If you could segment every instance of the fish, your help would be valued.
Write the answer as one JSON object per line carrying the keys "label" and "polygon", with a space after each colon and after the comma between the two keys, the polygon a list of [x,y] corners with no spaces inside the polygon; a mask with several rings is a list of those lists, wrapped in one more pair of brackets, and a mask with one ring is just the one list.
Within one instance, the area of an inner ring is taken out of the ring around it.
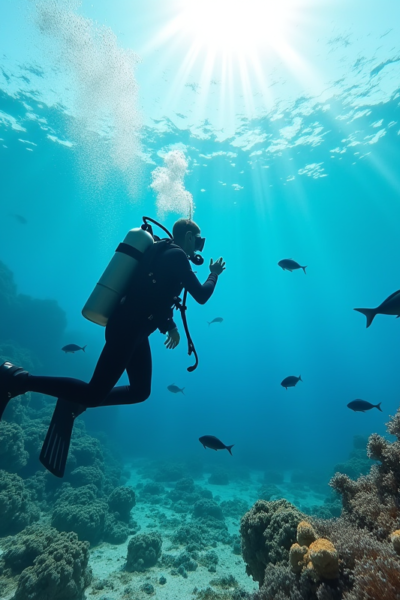
{"label": "fish", "polygon": [[65,346],[61,349],[66,353],[74,353],[80,350],[84,351],[85,353],[85,348],[88,346],[86,345],[82,347],[81,347],[75,344],[69,344]]}
{"label": "fish", "polygon": [[283,270],[287,270],[291,272],[294,270],[299,269],[303,269],[303,270],[306,275],[306,270],[307,266],[302,266],[298,263],[295,261],[291,259],[284,259],[280,261],[279,260],[278,264]]}
{"label": "fish", "polygon": [[215,451],[220,450],[227,449],[230,454],[232,455],[232,454],[231,450],[234,445],[227,446],[217,438],[214,436],[208,435],[206,435],[199,438],[200,443],[204,446],[205,449],[208,448],[215,450]]}
{"label": "fish", "polygon": [[208,325],[210,325],[214,323],[222,323],[224,319],[221,317],[217,317],[215,318],[210,322],[208,322]]}
{"label": "fish", "polygon": [[186,388],[180,388],[174,384],[170,384],[172,385],[167,386],[167,389],[171,392],[175,394],[180,393],[184,394],[184,391],[182,391]]}
{"label": "fish", "polygon": [[381,303],[378,307],[373,309],[363,308],[355,308],[354,310],[359,312],[365,315],[367,320],[366,327],[368,328],[377,314],[394,315],[398,318],[400,317],[400,289],[392,294]]}
{"label": "fish", "polygon": [[284,379],[281,383],[281,387],[285,387],[286,391],[288,387],[293,387],[300,381],[304,382],[303,381],[301,378],[301,374],[299,377],[293,376],[289,376]]}
{"label": "fish", "polygon": [[22,215],[18,214],[11,214],[8,216],[15,218],[20,224],[24,224],[24,225],[28,223],[27,219]]}
{"label": "fish", "polygon": [[376,405],[374,405],[366,401],[360,399],[356,399],[348,404],[347,407],[356,412],[364,412],[373,408],[377,408],[379,411],[383,412],[381,408],[380,409],[381,403],[381,402]]}

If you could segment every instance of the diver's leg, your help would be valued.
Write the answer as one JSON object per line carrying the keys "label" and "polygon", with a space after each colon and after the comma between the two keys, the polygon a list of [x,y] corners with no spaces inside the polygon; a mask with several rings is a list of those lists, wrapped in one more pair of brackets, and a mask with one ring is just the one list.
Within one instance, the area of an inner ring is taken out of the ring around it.
{"label": "diver's leg", "polygon": [[147,335],[133,350],[129,363],[126,368],[129,379],[130,385],[114,387],[102,403],[101,406],[105,406],[140,403],[144,401],[150,396],[151,390],[152,368],[152,360],[150,346]]}
{"label": "diver's leg", "polygon": [[90,382],[86,383],[77,379],[61,377],[49,377],[28,375],[26,385],[26,391],[31,391],[53,396],[88,407],[94,407],[102,404],[122,375],[129,363],[134,350],[142,336],[126,335],[118,339],[114,337],[107,341],[101,354]]}

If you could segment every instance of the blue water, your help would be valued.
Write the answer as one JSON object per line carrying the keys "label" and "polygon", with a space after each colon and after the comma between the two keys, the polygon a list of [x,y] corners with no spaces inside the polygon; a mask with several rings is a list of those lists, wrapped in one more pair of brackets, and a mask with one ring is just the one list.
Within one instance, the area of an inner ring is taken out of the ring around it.
{"label": "blue water", "polygon": [[[18,303],[19,294],[30,296],[25,319],[15,319],[2,289],[0,343],[13,340],[31,354],[34,374],[69,376],[89,381],[104,342],[104,330],[82,318],[80,310],[128,229],[140,226],[143,214],[159,219],[170,229],[183,210],[159,209],[157,193],[151,187],[153,170],[164,165],[164,154],[178,149],[189,163],[182,183],[195,202],[194,218],[206,238],[204,266],[196,269],[201,282],[207,278],[209,259],[223,257],[227,265],[209,302],[203,307],[189,299],[188,322],[201,362],[192,375],[181,323],[181,345],[174,351],[166,351],[160,333],[152,335],[153,381],[151,397],[142,405],[97,409],[81,417],[92,435],[102,431],[117,444],[126,462],[138,459],[198,459],[233,469],[317,472],[326,486],[336,463],[347,459],[355,435],[385,434],[385,424],[398,407],[399,320],[379,315],[369,329],[355,307],[375,307],[399,287],[400,176],[398,167],[400,143],[400,5],[391,0],[374,3],[305,4],[292,40],[292,55],[260,50],[261,77],[248,58],[241,72],[232,58],[232,71],[228,78],[217,50],[214,66],[206,70],[206,48],[189,65],[190,40],[184,37],[157,43],[157,36],[178,6],[153,0],[148,7],[120,0],[111,3],[58,4],[48,21],[43,21],[44,7],[22,1],[0,5],[1,40],[0,83],[0,260],[11,271],[16,287],[10,303]],[[233,453],[205,451],[197,439],[204,434],[216,435],[226,444],[234,444]],[[353,413],[346,405],[357,397],[382,406],[382,412]],[[290,257],[307,267],[307,273],[281,271],[277,262]],[[60,349],[67,343],[87,344],[86,353],[64,354]],[[279,383],[288,375],[301,375],[303,382],[286,391]],[[166,389],[171,382],[185,388],[185,395],[173,395]],[[89,51],[79,51],[77,42],[87,34],[90,38]],[[208,327],[207,323],[219,315],[225,321]],[[128,48],[141,57],[141,63],[127,53]],[[122,52],[112,59],[110,48]]]}

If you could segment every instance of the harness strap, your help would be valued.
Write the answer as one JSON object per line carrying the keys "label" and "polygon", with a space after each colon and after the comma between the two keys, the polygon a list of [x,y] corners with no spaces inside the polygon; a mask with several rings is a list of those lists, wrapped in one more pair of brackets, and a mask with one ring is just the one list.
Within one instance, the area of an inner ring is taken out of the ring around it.
{"label": "harness strap", "polygon": [[126,243],[122,242],[123,243],[120,243],[116,249],[116,252],[120,252],[130,256],[131,257],[139,261],[141,260],[141,259],[144,255],[144,253]]}

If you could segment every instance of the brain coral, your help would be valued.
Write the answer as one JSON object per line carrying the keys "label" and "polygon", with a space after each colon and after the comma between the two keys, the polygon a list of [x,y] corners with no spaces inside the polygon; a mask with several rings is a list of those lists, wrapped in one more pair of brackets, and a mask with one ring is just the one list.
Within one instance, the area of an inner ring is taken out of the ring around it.
{"label": "brain coral", "polygon": [[2,421],[0,424],[0,468],[10,472],[18,471],[23,468],[27,464],[29,456],[28,452],[24,449],[24,436],[23,431],[19,425]]}
{"label": "brain coral", "polygon": [[242,547],[243,557],[246,563],[246,573],[252,576],[254,580],[262,584],[266,567],[269,563],[276,564],[282,563],[287,565],[289,560],[289,549],[296,540],[297,527],[300,522],[304,520],[304,515],[286,500],[270,501],[258,500],[254,505],[241,519],[240,531],[242,540]]}
{"label": "brain coral", "polygon": [[118,513],[119,519],[124,521],[129,522],[130,513],[136,502],[134,489],[130,487],[118,487],[113,490],[108,499],[108,504],[111,511]]}
{"label": "brain coral", "polygon": [[79,487],[91,484],[95,485],[99,489],[101,489],[103,484],[104,476],[102,472],[98,467],[94,466],[80,466],[71,472],[68,478],[73,487]]}
{"label": "brain coral", "polygon": [[38,507],[31,501],[31,497],[29,491],[25,488],[23,480],[17,474],[10,474],[4,471],[0,471],[0,536],[12,534],[19,532],[25,527],[38,520],[40,515]]}
{"label": "brain coral", "polygon": [[13,600],[83,600],[84,590],[90,583],[92,575],[88,566],[89,554],[89,543],[78,541],[76,534],[72,533],[64,533],[58,535],[56,539],[48,545],[44,552],[38,555],[34,560],[33,565],[23,570],[20,576],[16,593]]}
{"label": "brain coral", "polygon": [[11,570],[13,574],[19,574],[26,568],[33,565],[34,561],[39,555],[44,553],[48,547],[58,539],[62,539],[63,535],[53,528],[43,526],[36,523],[36,524],[27,527],[20,533],[14,536],[11,536],[5,539],[2,544],[3,553],[1,559],[5,567]]}
{"label": "brain coral", "polygon": [[148,568],[155,565],[161,554],[162,540],[160,534],[153,532],[152,533],[140,534],[133,536],[129,542],[128,547],[126,570],[130,571],[143,571]]}

